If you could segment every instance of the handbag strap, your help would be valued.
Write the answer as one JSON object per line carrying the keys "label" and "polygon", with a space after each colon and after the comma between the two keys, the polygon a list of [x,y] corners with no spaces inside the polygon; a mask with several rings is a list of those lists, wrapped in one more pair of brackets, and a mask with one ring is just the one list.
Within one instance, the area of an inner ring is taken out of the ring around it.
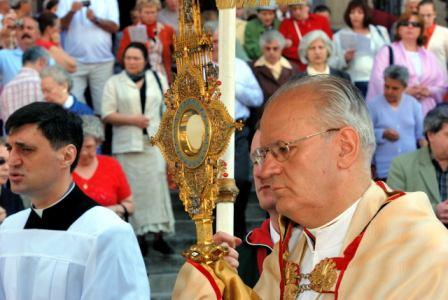
{"label": "handbag strap", "polygon": [[389,51],[389,65],[394,65],[394,53],[391,45],[386,46],[388,47]]}
{"label": "handbag strap", "polygon": [[[155,78],[161,94],[162,96],[162,102],[163,104],[164,92],[163,94],[163,89],[160,78],[157,73],[156,71],[152,70],[153,74]],[[163,106],[161,103],[160,108],[160,117],[162,117],[163,113]]]}

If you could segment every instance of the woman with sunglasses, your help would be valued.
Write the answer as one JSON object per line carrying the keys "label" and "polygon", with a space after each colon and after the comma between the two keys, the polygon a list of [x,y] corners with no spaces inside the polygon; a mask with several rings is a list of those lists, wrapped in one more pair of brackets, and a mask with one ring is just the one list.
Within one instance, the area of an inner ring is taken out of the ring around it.
{"label": "woman with sunglasses", "polygon": [[384,69],[393,64],[405,66],[409,71],[409,77],[408,86],[405,92],[414,97],[421,103],[424,115],[441,101],[444,93],[448,85],[448,81],[445,66],[441,66],[434,54],[424,48],[424,27],[423,22],[417,14],[413,13],[408,13],[401,15],[397,22],[396,35],[396,40],[390,47],[383,47],[378,53],[375,58],[368,89],[367,101],[378,95],[383,94],[384,80],[382,76]]}

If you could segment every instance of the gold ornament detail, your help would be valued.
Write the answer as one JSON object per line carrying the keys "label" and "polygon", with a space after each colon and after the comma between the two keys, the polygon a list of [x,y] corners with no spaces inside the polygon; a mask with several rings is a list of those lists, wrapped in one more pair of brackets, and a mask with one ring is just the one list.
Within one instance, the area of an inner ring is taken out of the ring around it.
{"label": "gold ornament detail", "polygon": [[299,265],[292,262],[287,261],[285,265],[285,284],[284,295],[283,300],[294,300],[296,299],[299,292],[299,284],[301,280],[300,268]]}
{"label": "gold ornament detail", "polygon": [[[245,7],[249,7],[266,6],[272,4],[271,0],[216,0],[216,4],[219,10],[220,9],[241,8]],[[299,4],[303,5],[308,3],[308,0],[276,0],[275,2],[279,5],[292,5],[296,4],[299,5]]]}
{"label": "gold ornament detail", "polygon": [[226,179],[226,163],[220,160],[228,145],[234,130],[242,128],[242,124],[234,121],[221,101],[220,84],[217,67],[212,61],[213,41],[210,34],[203,31],[202,27],[198,0],[183,0],[180,5],[179,24],[179,34],[174,37],[174,56],[178,70],[176,78],[165,95],[165,102],[167,109],[163,116],[157,133],[151,140],[153,144],[159,147],[179,188],[179,196],[184,206],[185,210],[194,221],[196,226],[197,244],[184,252],[185,256],[197,262],[210,264],[219,259],[228,252],[225,248],[214,245],[212,238],[213,209],[218,201],[226,201],[236,197],[237,190],[233,179]]}
{"label": "gold ornament detail", "polygon": [[311,289],[319,293],[326,291],[330,291],[333,287],[337,279],[337,274],[336,263],[331,259],[326,258],[319,262],[315,267],[310,275]]}
{"label": "gold ornament detail", "polygon": [[[284,274],[285,281],[284,286],[284,293],[283,300],[293,300],[297,299],[297,295],[306,291],[314,291],[318,293],[327,292],[332,292],[338,276],[336,264],[332,259],[328,258],[323,259],[316,265],[311,273],[300,273],[300,268],[298,264],[288,261],[286,261],[284,256],[285,265]],[[289,256],[289,252],[285,252],[286,258]],[[302,280],[309,283],[301,283]]]}

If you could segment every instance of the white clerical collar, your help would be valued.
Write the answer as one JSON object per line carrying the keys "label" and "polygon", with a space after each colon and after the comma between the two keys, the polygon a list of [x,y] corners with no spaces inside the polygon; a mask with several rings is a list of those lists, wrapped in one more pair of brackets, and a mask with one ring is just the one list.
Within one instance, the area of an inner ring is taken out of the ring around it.
{"label": "white clerical collar", "polygon": [[63,106],[65,109],[69,109],[73,106],[74,102],[74,97],[72,95],[68,95],[68,98],[67,99],[63,105]]}
{"label": "white clerical collar", "polygon": [[35,208],[33,204],[32,207],[32,208],[37,215],[41,218],[42,218],[43,212],[44,210],[54,206],[55,205],[62,201],[74,188],[76,183],[72,182],[68,189],[59,200],[47,207],[39,209]]}
{"label": "white clerical collar", "polygon": [[272,241],[274,245],[280,240],[280,236],[278,232],[275,229],[273,225],[273,221],[271,218],[270,223],[270,236]]}
{"label": "white clerical collar", "polygon": [[316,75],[329,75],[330,73],[330,69],[328,65],[327,65],[325,70],[322,72],[316,70],[309,65],[307,67],[307,74],[311,76]]}
{"label": "white clerical collar", "polygon": [[310,249],[314,249],[314,251],[320,251],[336,247],[341,246],[343,242],[351,220],[361,198],[360,198],[342,213],[335,218],[329,222],[317,228],[307,230],[314,236],[311,237],[307,234],[305,234],[309,248]]}

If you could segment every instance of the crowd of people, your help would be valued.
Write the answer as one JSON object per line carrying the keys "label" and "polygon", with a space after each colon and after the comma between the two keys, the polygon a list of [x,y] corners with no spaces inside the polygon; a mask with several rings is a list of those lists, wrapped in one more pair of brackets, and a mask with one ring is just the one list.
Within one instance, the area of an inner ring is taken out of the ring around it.
{"label": "crowd of people", "polygon": [[[267,154],[259,153],[261,142],[257,125],[267,103],[286,85],[307,80],[316,75],[328,75],[339,78],[331,84],[352,84],[365,102],[369,120],[372,124],[375,148],[369,168],[370,178],[387,182],[391,188],[427,192],[438,219],[448,226],[448,195],[447,188],[448,156],[444,147],[447,143],[448,109],[443,102],[448,101],[448,29],[436,23],[436,8],[432,0],[407,0],[401,16],[393,16],[373,8],[365,0],[350,0],[343,15],[344,27],[338,29],[331,23],[331,9],[324,5],[315,6],[311,0],[298,0],[294,4],[282,6],[272,4],[251,9],[238,9],[236,27],[237,46],[235,100],[235,119],[243,121],[247,126],[235,136],[235,179],[240,192],[235,203],[235,234],[249,245],[262,235],[271,232],[270,238],[260,239],[268,253],[278,239],[279,224],[267,221],[259,230],[246,235],[245,212],[253,180],[257,191],[264,176],[258,166]],[[132,11],[120,11],[117,0],[46,0],[42,11],[35,14],[27,0],[14,1],[11,7],[8,0],[0,0],[0,116],[3,123],[23,107],[36,102],[46,102],[56,104],[81,117],[84,134],[79,160],[71,176],[81,191],[131,224],[143,255],[148,252],[147,233],[155,234],[152,248],[167,255],[174,252],[163,237],[174,232],[174,219],[170,197],[166,166],[160,151],[150,143],[150,137],[157,132],[164,107],[163,95],[176,76],[176,68],[172,57],[173,37],[178,30],[179,1],[175,0],[137,0]],[[20,197],[10,191],[6,176],[0,177],[2,185],[0,208],[0,221],[24,207],[10,204]],[[214,44],[213,61],[218,65],[218,28],[216,12],[204,12],[203,24],[211,32]],[[0,171],[7,172],[8,151],[0,151]],[[419,163],[426,172],[420,179],[413,176]],[[131,24],[120,24],[120,14],[130,14]],[[328,130],[317,134],[331,135],[341,129],[330,126]],[[276,128],[274,123],[265,121],[261,129]],[[276,218],[272,203],[264,208]],[[25,206],[34,205],[25,195],[22,200]],[[270,147],[273,155],[282,155],[280,150]],[[332,118],[323,107],[322,116]],[[253,286],[257,278],[251,277],[248,281]],[[314,223],[300,215],[300,221]],[[303,91],[302,87],[290,89],[294,91]],[[7,136],[7,130],[2,128],[1,133]],[[258,273],[262,272],[258,260]]]}
{"label": "crowd of people", "polygon": [[[80,161],[73,175],[73,179],[86,194],[99,203],[111,209],[133,225],[143,254],[148,252],[147,233],[155,234],[153,249],[168,255],[174,251],[164,240],[163,236],[174,232],[174,220],[167,180],[165,163],[158,149],[150,145],[150,137],[156,133],[163,108],[163,95],[172,79],[172,41],[175,30],[170,24],[174,10],[177,19],[177,1],[166,1],[164,10],[158,0],[138,0],[132,13],[136,18],[133,24],[120,30],[118,1],[77,1],[65,0],[61,1],[44,1],[43,11],[33,14],[30,1],[15,1],[11,7],[8,1],[0,1],[1,14],[0,87],[0,104],[1,118],[4,124],[14,112],[30,103],[41,102],[55,103],[82,117],[88,134],[85,138]],[[161,22],[158,17],[159,12],[164,12],[166,22]],[[106,134],[100,126],[92,133],[92,127],[106,125]],[[14,213],[8,208],[7,215]],[[112,133],[108,135],[108,125]],[[9,206],[2,202],[1,207]],[[1,132],[7,135],[2,127]]]}

